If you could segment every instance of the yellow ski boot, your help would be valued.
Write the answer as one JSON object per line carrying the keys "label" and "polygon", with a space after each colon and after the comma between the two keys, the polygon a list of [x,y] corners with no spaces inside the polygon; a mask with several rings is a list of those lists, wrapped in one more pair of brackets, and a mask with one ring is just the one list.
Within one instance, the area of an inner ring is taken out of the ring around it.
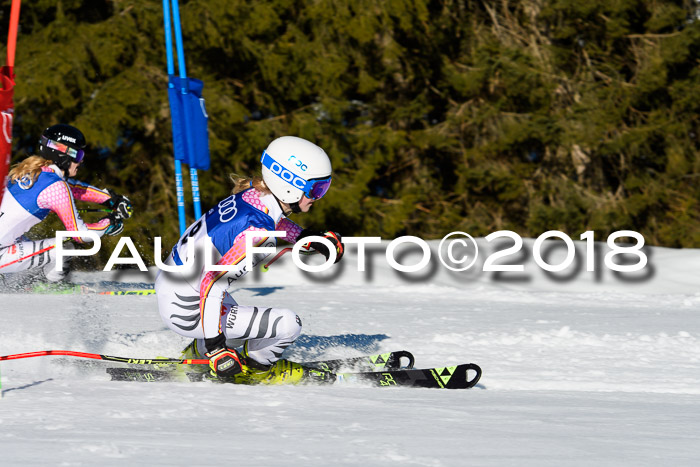
{"label": "yellow ski boot", "polygon": [[256,384],[274,385],[287,384],[297,384],[302,381],[304,374],[304,369],[300,364],[286,360],[279,360],[272,364],[267,371],[259,371],[251,372],[250,376],[252,381]]}
{"label": "yellow ski boot", "polygon": [[317,383],[332,384],[336,379],[335,374],[329,371],[316,368],[306,367],[299,363],[283,359],[279,360],[268,366],[261,365],[248,356],[247,342],[243,350],[242,355],[246,363],[241,374],[235,376],[238,382],[244,384],[254,384],[273,385],[292,384]]}

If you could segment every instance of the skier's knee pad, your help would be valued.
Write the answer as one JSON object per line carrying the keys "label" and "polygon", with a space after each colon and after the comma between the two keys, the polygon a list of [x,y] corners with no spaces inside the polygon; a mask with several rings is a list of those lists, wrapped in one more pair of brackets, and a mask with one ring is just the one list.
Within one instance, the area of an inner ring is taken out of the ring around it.
{"label": "skier's knee pad", "polygon": [[294,312],[288,309],[277,309],[279,321],[277,324],[276,333],[276,337],[281,338],[285,338],[292,341],[296,340],[300,336],[302,325],[300,317]]}

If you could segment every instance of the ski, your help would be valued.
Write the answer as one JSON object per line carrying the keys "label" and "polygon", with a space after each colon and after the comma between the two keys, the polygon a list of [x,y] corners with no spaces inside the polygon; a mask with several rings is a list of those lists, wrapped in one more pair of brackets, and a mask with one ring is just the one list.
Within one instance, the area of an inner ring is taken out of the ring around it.
{"label": "ski", "polygon": [[[336,359],[322,360],[302,363],[308,368],[313,368],[330,371],[336,373],[340,371],[353,372],[363,372],[413,368],[415,359],[410,352],[403,350],[371,355]],[[136,364],[142,369],[175,371],[181,363],[190,364],[195,362],[191,360],[161,358],[151,359],[139,359],[91,354],[89,358],[119,362],[119,363]],[[85,368],[94,368],[103,366],[99,361],[89,360],[57,359],[55,363],[63,365],[79,366]],[[64,355],[86,357],[85,353],[75,353],[68,351],[46,351],[32,354],[20,354],[6,357],[22,358],[26,356],[57,355]],[[209,362],[204,356],[195,363],[201,365],[205,365]],[[0,355],[0,360],[7,359]]]}
{"label": "ski", "polygon": [[155,295],[155,289],[151,289],[149,290],[127,290],[105,291],[97,292],[97,294],[102,295],[136,295],[140,296],[151,295]]}
{"label": "ski", "polygon": [[[413,355],[409,351],[402,350],[373,355],[307,362],[301,363],[305,366],[318,368],[335,372],[342,370],[357,372],[366,371],[371,371],[392,370],[404,368],[409,369],[413,368],[415,360]],[[402,363],[402,358],[407,360],[405,364]]]}
{"label": "ski", "polygon": [[124,381],[147,382],[181,382],[185,381],[197,382],[209,379],[207,372],[186,372],[178,371],[158,370],[127,368],[119,367],[121,368],[106,368],[106,372],[111,376],[111,381]]}
{"label": "ski", "polygon": [[[409,352],[405,350],[400,350],[378,354],[336,359],[329,359],[306,362],[301,362],[305,367],[314,368],[335,372],[342,370],[346,372],[369,372],[386,370],[407,369],[413,368],[415,361],[414,356]],[[164,369],[155,365],[152,369]]]}
{"label": "ski", "polygon": [[[403,369],[372,372],[346,373],[337,373],[336,383],[343,384],[367,384],[378,387],[411,387],[457,389],[466,389],[474,387],[481,377],[481,369],[477,364],[470,363],[452,366],[423,369]],[[107,368],[107,372],[113,381],[160,382],[179,382],[188,381],[195,382],[209,380],[222,383],[226,382],[212,377],[206,372],[195,373],[191,372],[133,369],[129,368]]]}
{"label": "ski", "polygon": [[452,366],[421,369],[404,369],[374,372],[348,373],[337,373],[337,382],[344,383],[370,383],[374,386],[383,387],[397,386],[402,387],[436,388],[453,389],[468,389],[474,387],[480,379],[482,371],[478,365],[471,363]]}
{"label": "ski", "polygon": [[23,293],[49,295],[129,295],[146,296],[155,294],[154,286],[150,283],[141,282],[125,283],[113,281],[103,281],[91,283],[85,283],[79,284],[67,282],[59,282],[53,283],[29,280],[27,283],[18,283],[15,281],[5,281],[0,275],[0,293]]}
{"label": "ski", "polygon": [[40,294],[70,295],[73,294],[84,295],[88,294],[109,295],[151,295],[155,294],[155,290],[151,287],[146,289],[139,284],[132,284],[136,287],[132,289],[127,289],[116,285],[114,290],[106,290],[101,287],[101,284],[81,284],[61,283],[55,284],[39,283],[34,285],[25,292]]}

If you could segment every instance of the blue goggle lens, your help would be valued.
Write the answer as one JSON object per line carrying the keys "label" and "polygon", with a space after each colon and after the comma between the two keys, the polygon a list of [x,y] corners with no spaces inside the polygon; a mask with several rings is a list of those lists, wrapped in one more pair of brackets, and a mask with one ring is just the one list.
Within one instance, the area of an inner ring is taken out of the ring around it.
{"label": "blue goggle lens", "polygon": [[328,191],[330,187],[331,183],[331,178],[330,177],[320,180],[310,180],[306,183],[311,183],[311,187],[305,191],[305,195],[310,198],[316,200],[322,198]]}

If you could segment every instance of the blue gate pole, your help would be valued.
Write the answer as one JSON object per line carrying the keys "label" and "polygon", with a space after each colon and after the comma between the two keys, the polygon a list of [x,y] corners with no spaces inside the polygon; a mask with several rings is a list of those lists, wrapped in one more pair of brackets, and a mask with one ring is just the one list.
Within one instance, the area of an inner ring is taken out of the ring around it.
{"label": "blue gate pole", "polygon": [[[181,28],[179,11],[178,0],[172,0],[173,16],[173,23],[175,27],[175,33],[178,61],[179,75],[184,86],[187,77],[185,63],[184,51]],[[202,216],[200,200],[198,177],[197,170],[190,166],[190,174],[195,215],[196,220]],[[187,141],[189,153],[192,157],[194,153],[194,143],[188,136]],[[188,112],[184,112],[184,119],[186,128],[189,132],[190,125]],[[187,94],[188,90],[185,86],[181,90],[181,94]]]}
{"label": "blue gate pole", "polygon": [[[186,227],[186,219],[184,193],[184,189],[183,185],[181,161],[175,158],[174,162],[175,166],[175,177],[179,224],[180,235],[184,234]],[[165,31],[166,52],[167,60],[167,69],[168,75],[174,74],[174,63],[172,51],[172,37],[170,13],[170,6],[168,0],[163,0],[164,23]],[[171,115],[171,120],[173,139],[176,132],[175,123]],[[175,86],[169,82],[168,86],[171,88]]]}

